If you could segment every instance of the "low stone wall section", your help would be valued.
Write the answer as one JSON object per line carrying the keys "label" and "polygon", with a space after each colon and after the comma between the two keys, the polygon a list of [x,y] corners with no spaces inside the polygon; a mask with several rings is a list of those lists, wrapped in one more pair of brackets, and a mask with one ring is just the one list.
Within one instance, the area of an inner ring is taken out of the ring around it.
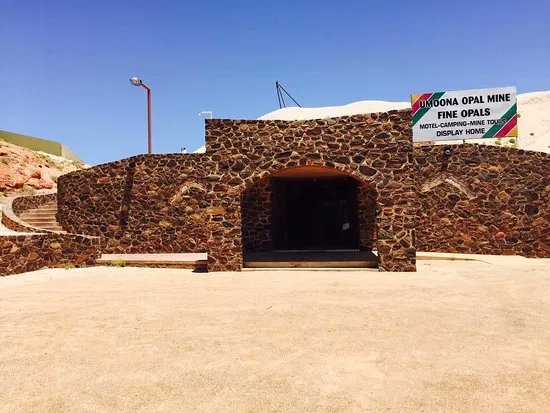
{"label": "low stone wall section", "polygon": [[103,237],[103,253],[178,253],[207,251],[206,215],[213,193],[207,194],[207,187],[210,163],[204,154],[171,154],[167,155],[141,155],[60,176],[58,182],[58,219],[65,231]]}
{"label": "low stone wall section", "polygon": [[46,234],[5,235],[0,237],[0,276],[15,274],[47,268],[62,267],[66,265],[73,265],[77,267],[93,266],[100,255],[100,242],[99,238],[66,234]]}
{"label": "low stone wall section", "polygon": [[[426,146],[415,149],[415,165],[418,190],[418,222],[416,226],[416,248],[421,251],[460,253],[518,255],[529,257],[550,257],[550,154],[501,147],[472,144],[446,146]],[[444,153],[445,148],[450,150],[450,156]]]}

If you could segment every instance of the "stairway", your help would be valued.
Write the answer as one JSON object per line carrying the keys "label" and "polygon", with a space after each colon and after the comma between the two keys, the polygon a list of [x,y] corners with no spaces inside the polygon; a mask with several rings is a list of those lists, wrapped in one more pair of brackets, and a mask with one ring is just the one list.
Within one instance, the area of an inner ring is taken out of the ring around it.
{"label": "stairway", "polygon": [[34,227],[58,232],[63,230],[56,218],[57,206],[55,202],[50,202],[52,203],[45,204],[37,208],[30,209],[25,211],[20,214],[19,218],[30,226]]}

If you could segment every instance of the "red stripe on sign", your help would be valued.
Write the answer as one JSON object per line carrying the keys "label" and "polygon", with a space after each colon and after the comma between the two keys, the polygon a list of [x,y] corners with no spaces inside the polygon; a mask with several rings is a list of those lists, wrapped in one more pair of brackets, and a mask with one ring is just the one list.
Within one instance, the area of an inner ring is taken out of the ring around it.
{"label": "red stripe on sign", "polygon": [[500,138],[505,137],[517,124],[517,115],[514,115],[495,135],[495,137]]}
{"label": "red stripe on sign", "polygon": [[416,112],[420,107],[420,102],[428,100],[432,95],[431,93],[424,93],[426,94],[422,94],[412,105],[412,114],[414,115]]}

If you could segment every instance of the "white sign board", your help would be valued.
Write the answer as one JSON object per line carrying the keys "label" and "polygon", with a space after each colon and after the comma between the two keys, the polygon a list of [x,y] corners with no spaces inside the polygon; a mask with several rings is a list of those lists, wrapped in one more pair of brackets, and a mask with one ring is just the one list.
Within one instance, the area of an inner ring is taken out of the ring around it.
{"label": "white sign board", "polygon": [[503,88],[468,90],[415,94],[411,96],[413,123],[413,141],[461,140],[468,139],[517,137],[517,118],[516,87],[504,87]]}

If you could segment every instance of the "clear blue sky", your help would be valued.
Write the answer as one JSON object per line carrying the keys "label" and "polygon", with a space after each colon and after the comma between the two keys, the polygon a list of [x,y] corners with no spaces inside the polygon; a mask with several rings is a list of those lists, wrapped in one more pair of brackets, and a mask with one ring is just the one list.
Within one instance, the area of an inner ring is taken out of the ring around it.
{"label": "clear blue sky", "polygon": [[178,152],[183,145],[191,150],[203,145],[205,121],[197,115],[200,110],[212,110],[217,118],[255,118],[277,108],[274,80],[278,80],[305,106],[339,105],[367,99],[408,101],[410,93],[516,85],[519,93],[550,89],[550,4],[549,0],[501,1],[302,1],[298,0],[210,1],[92,1],[64,0],[48,1],[0,0],[0,129],[62,141],[89,163],[95,164],[146,152],[145,92],[130,85],[128,78],[138,74],[153,90],[153,135],[155,152]]}

